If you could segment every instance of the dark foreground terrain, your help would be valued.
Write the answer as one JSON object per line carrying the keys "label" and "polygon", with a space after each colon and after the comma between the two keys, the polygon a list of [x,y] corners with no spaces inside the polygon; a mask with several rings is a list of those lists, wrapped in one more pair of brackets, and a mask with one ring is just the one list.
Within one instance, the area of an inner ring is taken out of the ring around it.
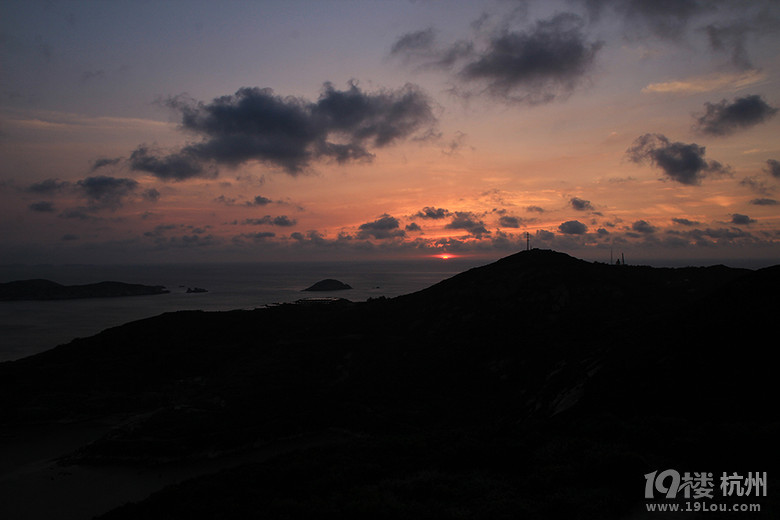
{"label": "dark foreground terrain", "polygon": [[[144,499],[107,511],[121,502],[94,512],[104,519],[221,518],[442,518],[463,519],[540,518],[678,518],[668,513],[647,513],[646,504],[676,501],[645,497],[645,474],[666,469],[713,473],[714,498],[695,501],[708,504],[759,503],[761,513],[684,513],[685,518],[778,518],[778,445],[777,320],[780,307],[780,266],[754,271],[722,267],[667,269],[589,263],[552,251],[530,250],[466,272],[417,293],[393,299],[280,306],[252,311],[171,313],[121,326],[26,359],[0,364],[0,434],[32,451],[38,438],[97,424],[96,433],[58,454],[58,476],[117,468],[139,475],[162,475],[185,468],[199,467]],[[723,497],[719,488],[722,473],[768,472],[767,496]],[[17,498],[14,517],[22,518],[26,511]]]}

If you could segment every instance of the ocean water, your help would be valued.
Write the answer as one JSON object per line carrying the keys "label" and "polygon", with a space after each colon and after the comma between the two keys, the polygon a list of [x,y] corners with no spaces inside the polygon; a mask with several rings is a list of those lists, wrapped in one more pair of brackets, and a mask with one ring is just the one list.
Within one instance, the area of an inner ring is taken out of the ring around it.
{"label": "ocean water", "polygon": [[[40,278],[67,285],[94,283],[106,280],[164,286],[171,292],[163,295],[47,301],[26,301],[0,302],[0,362],[22,358],[68,342],[75,338],[91,336],[107,328],[172,311],[185,310],[217,311],[258,308],[278,303],[288,303],[307,297],[336,296],[358,301],[380,296],[393,297],[418,291],[470,268],[488,262],[463,259],[427,259],[416,261],[356,262],[312,262],[237,264],[188,264],[104,266],[77,265],[0,266],[0,282]],[[301,292],[307,287],[324,278],[334,278],[352,286],[352,290],[333,292]],[[190,286],[207,289],[205,293],[185,293]]]}

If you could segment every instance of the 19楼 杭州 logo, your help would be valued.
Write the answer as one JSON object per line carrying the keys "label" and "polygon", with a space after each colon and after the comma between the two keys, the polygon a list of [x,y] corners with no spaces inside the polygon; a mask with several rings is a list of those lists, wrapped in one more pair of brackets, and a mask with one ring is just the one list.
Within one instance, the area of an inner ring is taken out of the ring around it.
{"label": "19\u697c \u676d\u5dde logo", "polygon": [[716,489],[716,480],[712,472],[683,472],[682,476],[677,470],[668,469],[663,471],[654,471],[644,475],[646,480],[645,489],[645,499],[661,498],[672,499],[680,498],[691,499],[711,499],[717,497],[755,497],[766,496],[767,488],[767,472],[750,472],[743,474],[723,472],[718,478],[718,485]]}

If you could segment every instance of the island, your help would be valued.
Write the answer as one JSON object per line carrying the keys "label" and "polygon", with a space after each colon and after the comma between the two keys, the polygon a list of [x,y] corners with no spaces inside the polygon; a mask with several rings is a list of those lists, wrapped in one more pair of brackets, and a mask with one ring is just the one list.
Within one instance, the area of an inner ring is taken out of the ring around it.
{"label": "island", "polygon": [[350,285],[334,279],[325,279],[320,281],[303,290],[305,291],[329,291],[346,290],[353,289]]}
{"label": "island", "polygon": [[0,301],[31,300],[56,300],[92,298],[119,297],[164,294],[170,292],[163,286],[157,285],[153,286],[138,284],[131,284],[113,281],[105,281],[97,283],[66,286],[46,279],[31,279],[0,283]]}

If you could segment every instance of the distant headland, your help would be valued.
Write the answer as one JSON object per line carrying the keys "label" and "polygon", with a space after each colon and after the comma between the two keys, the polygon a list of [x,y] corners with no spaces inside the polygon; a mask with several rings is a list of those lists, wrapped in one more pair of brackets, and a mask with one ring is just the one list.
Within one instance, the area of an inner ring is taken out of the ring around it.
{"label": "distant headland", "polygon": [[29,300],[56,300],[90,298],[118,297],[165,294],[170,292],[163,286],[153,286],[138,284],[131,284],[113,281],[107,281],[91,284],[66,286],[49,280],[41,279],[31,279],[0,283],[0,301]]}

